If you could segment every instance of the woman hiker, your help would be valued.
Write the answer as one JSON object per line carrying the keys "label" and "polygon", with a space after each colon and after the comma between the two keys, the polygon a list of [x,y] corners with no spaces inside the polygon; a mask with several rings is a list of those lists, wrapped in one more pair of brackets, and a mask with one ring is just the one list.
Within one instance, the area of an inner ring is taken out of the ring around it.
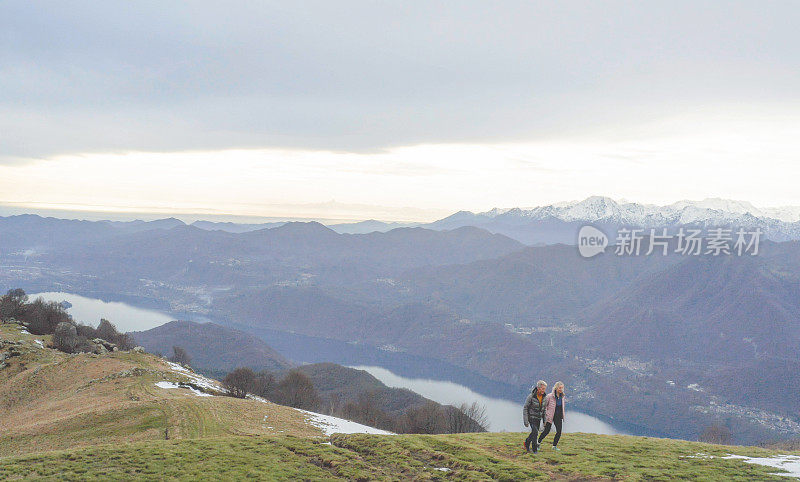
{"label": "woman hiker", "polygon": [[545,420],[545,427],[538,439],[538,443],[541,444],[542,440],[547,436],[554,424],[556,428],[556,433],[553,440],[553,450],[561,450],[557,447],[562,431],[562,423],[564,419],[565,409],[564,384],[560,381],[555,383],[552,392],[546,396],[544,404]]}

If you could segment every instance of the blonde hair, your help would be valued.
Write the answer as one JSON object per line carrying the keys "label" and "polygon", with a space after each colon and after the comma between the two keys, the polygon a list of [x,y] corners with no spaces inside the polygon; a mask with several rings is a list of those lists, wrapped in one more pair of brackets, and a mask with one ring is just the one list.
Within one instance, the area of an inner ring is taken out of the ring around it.
{"label": "blonde hair", "polygon": [[553,395],[557,395],[557,389],[560,387],[564,388],[564,383],[560,381],[558,381],[553,385],[553,389],[552,391]]}

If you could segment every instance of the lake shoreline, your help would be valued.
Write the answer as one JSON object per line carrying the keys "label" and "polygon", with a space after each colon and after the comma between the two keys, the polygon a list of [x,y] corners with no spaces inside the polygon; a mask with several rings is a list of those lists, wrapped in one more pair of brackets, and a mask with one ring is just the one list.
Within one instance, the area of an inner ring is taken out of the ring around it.
{"label": "lake shoreline", "polygon": [[[474,372],[436,360],[382,350],[375,347],[266,329],[258,329],[244,325],[216,322],[198,314],[185,313],[179,316],[164,309],[167,303],[142,297],[84,291],[79,293],[69,293],[57,291],[43,291],[29,295],[32,300],[41,295],[48,301],[69,301],[73,305],[67,312],[81,312],[75,319],[80,322],[98,323],[101,317],[108,319],[122,331],[138,331],[149,329],[177,319],[187,319],[198,322],[212,322],[250,333],[261,338],[283,355],[300,363],[332,362],[363,369],[383,370],[400,379],[458,386],[473,393],[472,398],[483,399],[495,404],[510,404],[503,410],[515,414],[513,419],[519,419],[519,423],[508,421],[502,423],[502,430],[519,431],[524,428],[518,413],[528,392],[528,387],[515,386],[492,380]],[[574,404],[574,412],[590,418],[603,432],[655,436],[660,436],[611,419]],[[134,318],[140,323],[145,318],[144,325],[128,326],[128,318]]]}

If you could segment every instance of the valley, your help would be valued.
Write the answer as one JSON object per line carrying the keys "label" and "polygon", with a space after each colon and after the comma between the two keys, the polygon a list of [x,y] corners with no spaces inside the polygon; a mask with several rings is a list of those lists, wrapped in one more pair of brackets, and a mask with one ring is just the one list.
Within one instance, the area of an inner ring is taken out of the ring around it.
{"label": "valley", "polygon": [[[735,441],[752,443],[798,437],[798,344],[800,243],[763,241],[758,257],[619,256],[609,253],[586,261],[569,245],[526,246],[508,237],[473,228],[438,231],[416,227],[364,234],[340,234],[317,223],[294,223],[239,233],[205,230],[181,224],[123,229],[98,223],[63,221],[65,231],[76,235],[75,243],[42,245],[36,233],[54,229],[60,221],[26,217],[22,235],[6,241],[0,253],[0,281],[6,286],[35,291],[63,291],[155,309],[177,319],[208,321],[254,335],[292,361],[387,367],[401,376],[457,382],[487,395],[520,401],[536,379],[563,380],[570,389],[574,407],[631,433],[695,439],[709,426],[719,422],[733,428]],[[742,383],[739,374],[756,374],[756,387],[778,379],[771,394],[757,387],[746,400],[736,395]]]}

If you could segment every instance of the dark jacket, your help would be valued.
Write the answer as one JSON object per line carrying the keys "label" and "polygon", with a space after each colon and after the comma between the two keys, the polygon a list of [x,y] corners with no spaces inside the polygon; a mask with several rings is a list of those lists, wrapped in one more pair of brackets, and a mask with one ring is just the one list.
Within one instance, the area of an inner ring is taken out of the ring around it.
{"label": "dark jacket", "polygon": [[541,420],[544,415],[544,402],[546,394],[542,395],[542,399],[541,403],[536,395],[537,390],[535,386],[526,399],[523,409],[523,421],[527,427],[527,425],[530,420]]}

